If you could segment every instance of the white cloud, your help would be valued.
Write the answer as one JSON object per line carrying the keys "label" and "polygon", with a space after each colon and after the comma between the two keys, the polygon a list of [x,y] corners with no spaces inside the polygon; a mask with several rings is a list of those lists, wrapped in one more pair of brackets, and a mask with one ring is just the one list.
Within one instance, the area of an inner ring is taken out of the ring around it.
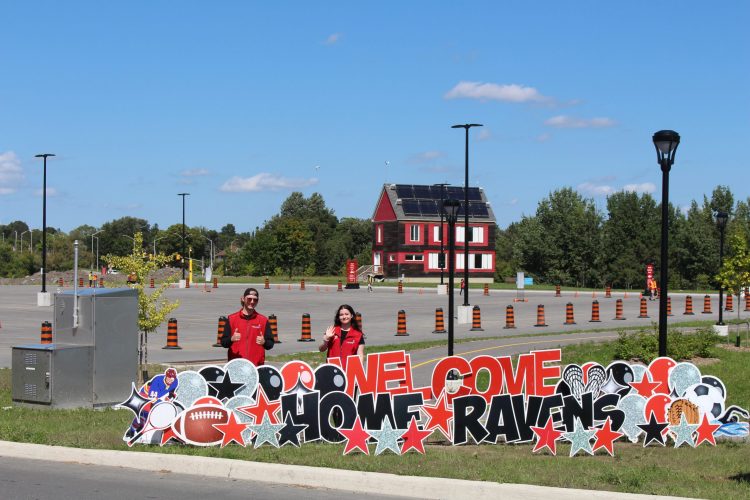
{"label": "white cloud", "polygon": [[615,192],[615,189],[608,185],[599,185],[589,182],[585,182],[578,185],[577,190],[582,193],[593,196],[606,196],[611,194]]}
{"label": "white cloud", "polygon": [[652,193],[656,191],[656,187],[653,183],[647,182],[646,183],[636,184],[628,184],[623,187],[623,191],[642,193]]}
{"label": "white cloud", "polygon": [[[47,197],[54,197],[58,195],[59,193],[56,188],[51,187],[47,187],[46,190]],[[35,196],[40,197],[42,196],[42,189],[37,189],[33,192]]]}
{"label": "white cloud", "polygon": [[441,151],[436,151],[427,151],[415,154],[408,159],[409,163],[416,164],[420,164],[430,162],[446,156],[446,153]]}
{"label": "white cloud", "polygon": [[500,84],[490,83],[461,81],[443,96],[447,99],[468,98],[482,100],[493,100],[518,103],[529,102],[539,102],[550,101],[550,98],[542,95],[535,88],[514,84]]}
{"label": "white cloud", "polygon": [[294,178],[287,178],[275,174],[265,173],[260,173],[254,176],[246,178],[235,176],[226,181],[220,188],[220,191],[227,192],[250,192],[273,191],[297,189],[317,184],[319,179],[313,178],[308,179]]}
{"label": "white cloud", "polygon": [[343,34],[339,33],[334,33],[330,35],[329,35],[325,41],[324,40],[324,45],[331,45],[335,44],[339,42]]}
{"label": "white cloud", "polygon": [[615,126],[616,122],[609,118],[597,118],[585,119],[573,117],[565,115],[559,115],[548,119],[543,123],[546,125],[558,128],[603,128]]}
{"label": "white cloud", "polygon": [[210,172],[204,168],[192,168],[194,169],[189,169],[181,171],[180,175],[184,177],[189,177],[204,176],[209,175]]}
{"label": "white cloud", "polygon": [[24,179],[23,171],[18,156],[12,151],[8,151],[4,153],[0,153],[0,195],[11,194],[16,191],[16,186]]}

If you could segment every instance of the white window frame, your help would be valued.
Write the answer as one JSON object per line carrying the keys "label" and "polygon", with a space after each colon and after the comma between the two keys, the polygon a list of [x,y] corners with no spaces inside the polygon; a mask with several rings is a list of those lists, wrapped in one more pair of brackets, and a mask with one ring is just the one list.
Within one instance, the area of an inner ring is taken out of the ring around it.
{"label": "white window frame", "polygon": [[405,254],[404,258],[405,262],[423,262],[424,260],[424,255],[422,254]]}
{"label": "white window frame", "polygon": [[420,240],[420,225],[418,224],[413,224],[411,225],[410,226],[410,240],[408,241],[415,242],[419,242]]}
{"label": "white window frame", "polygon": [[472,243],[484,243],[484,228],[482,227],[472,227]]}
{"label": "white window frame", "polygon": [[441,237],[440,239],[441,233],[441,226],[437,225],[433,227],[433,241],[437,242],[441,242]]}
{"label": "white window frame", "polygon": [[456,226],[455,229],[456,234],[455,235],[455,242],[458,243],[463,243],[464,241],[464,237],[465,233],[464,228],[463,226]]}
{"label": "white window frame", "polygon": [[382,244],[383,242],[383,228],[382,224],[378,224],[376,227],[376,240],[378,244]]}

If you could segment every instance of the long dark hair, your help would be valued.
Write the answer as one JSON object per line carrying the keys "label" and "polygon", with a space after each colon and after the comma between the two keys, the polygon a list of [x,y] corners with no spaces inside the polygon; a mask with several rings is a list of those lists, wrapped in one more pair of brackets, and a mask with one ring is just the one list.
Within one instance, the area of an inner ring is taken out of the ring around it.
{"label": "long dark hair", "polygon": [[342,309],[346,309],[350,312],[352,317],[351,322],[351,327],[356,330],[360,331],[360,326],[356,318],[356,314],[354,310],[351,306],[347,304],[343,304],[337,309],[334,320],[334,325],[340,327],[341,327],[341,322],[339,318],[339,314]]}

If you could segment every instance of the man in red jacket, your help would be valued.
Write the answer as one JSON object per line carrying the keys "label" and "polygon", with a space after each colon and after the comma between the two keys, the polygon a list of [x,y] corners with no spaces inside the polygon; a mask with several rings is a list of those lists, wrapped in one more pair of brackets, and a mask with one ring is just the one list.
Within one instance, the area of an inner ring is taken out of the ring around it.
{"label": "man in red jacket", "polygon": [[248,360],[257,366],[263,365],[265,360],[265,351],[271,349],[274,344],[273,335],[267,318],[256,311],[260,293],[254,288],[248,288],[244,291],[241,301],[242,308],[237,312],[229,315],[221,339],[221,345],[228,349],[228,360],[243,358]]}

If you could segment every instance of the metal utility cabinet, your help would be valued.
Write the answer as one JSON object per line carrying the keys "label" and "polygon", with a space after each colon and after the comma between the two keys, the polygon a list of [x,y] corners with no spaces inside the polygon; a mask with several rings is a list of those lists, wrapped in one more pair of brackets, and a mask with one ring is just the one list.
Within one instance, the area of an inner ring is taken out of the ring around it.
{"label": "metal utility cabinet", "polygon": [[[137,378],[138,338],[138,303],[136,289],[101,289],[80,289],[77,298],[71,290],[54,295],[53,343],[14,346],[12,352],[12,398],[14,403],[30,406],[64,408],[110,406],[126,400],[130,393],[131,383]],[[78,326],[73,326],[76,299],[78,303]]]}

